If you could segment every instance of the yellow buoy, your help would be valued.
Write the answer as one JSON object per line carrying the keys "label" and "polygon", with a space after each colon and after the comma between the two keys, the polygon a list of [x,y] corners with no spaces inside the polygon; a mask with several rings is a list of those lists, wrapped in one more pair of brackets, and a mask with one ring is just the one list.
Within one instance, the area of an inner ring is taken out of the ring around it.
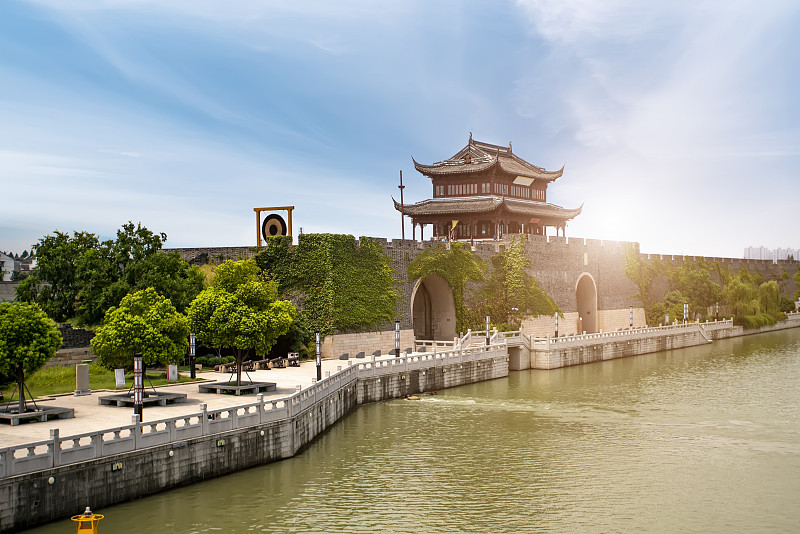
{"label": "yellow buoy", "polygon": [[87,506],[83,514],[72,516],[71,521],[76,522],[77,532],[80,534],[96,534],[98,531],[97,526],[100,520],[104,518],[104,516],[100,514],[93,514],[89,507]]}

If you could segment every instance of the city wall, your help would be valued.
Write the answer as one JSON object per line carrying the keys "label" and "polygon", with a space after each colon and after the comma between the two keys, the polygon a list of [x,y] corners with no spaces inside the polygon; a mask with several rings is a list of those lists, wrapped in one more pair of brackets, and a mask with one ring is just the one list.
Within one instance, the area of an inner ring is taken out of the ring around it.
{"label": "city wall", "polygon": [[[625,275],[626,254],[629,247],[637,247],[637,243],[554,236],[527,235],[525,239],[525,251],[531,262],[529,270],[544,291],[552,297],[566,315],[578,311],[576,288],[579,278],[585,274],[590,275],[596,285],[598,310],[614,311],[599,319],[598,326],[605,321],[604,331],[628,326],[627,314],[630,306],[642,305],[632,296],[638,289]],[[400,319],[402,329],[411,329],[411,299],[417,280],[408,280],[408,266],[427,248],[444,244],[438,241],[389,240],[384,238],[371,238],[382,246],[400,283],[399,293],[403,307]],[[792,295],[796,288],[792,275],[798,270],[798,261],[781,260],[774,264],[771,260],[748,260],[736,258],[705,257],[707,263],[718,262],[734,273],[744,267],[762,274],[768,279],[776,279],[786,272],[791,276],[783,282],[783,293]],[[202,248],[170,249],[176,251],[190,263],[200,264],[210,260],[214,262],[251,257],[258,251],[255,247],[208,247]],[[505,236],[502,240],[477,242],[472,248],[475,255],[485,261],[503,250],[514,236]],[[676,266],[701,259],[693,256],[642,254],[643,258],[660,260]],[[578,322],[570,320],[571,324],[577,329]]]}
{"label": "city wall", "polygon": [[[368,332],[349,334],[341,334],[326,336],[321,345],[321,357],[325,359],[338,359],[347,353],[349,359],[357,358],[360,353],[364,357],[369,357],[376,351],[380,351],[384,355],[388,354],[396,348],[395,330]],[[400,329],[400,347],[401,353],[414,348],[414,335],[412,329]]]}

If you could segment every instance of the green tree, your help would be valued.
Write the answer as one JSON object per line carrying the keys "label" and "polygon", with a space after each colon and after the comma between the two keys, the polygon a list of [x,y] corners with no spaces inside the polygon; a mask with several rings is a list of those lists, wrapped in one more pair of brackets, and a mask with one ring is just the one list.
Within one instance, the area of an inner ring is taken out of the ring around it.
{"label": "green tree", "polygon": [[774,280],[760,284],[758,290],[758,295],[760,307],[760,311],[766,313],[770,314],[778,318],[783,314],[780,310],[781,303],[780,290],[778,283]]}
{"label": "green tree", "polygon": [[669,268],[667,275],[671,291],[677,291],[686,298],[686,302],[689,306],[690,316],[697,314],[705,316],[709,307],[719,301],[722,293],[721,287],[713,281],[711,273],[705,261],[702,258],[694,262],[685,261],[681,266]]}
{"label": "green tree", "polygon": [[43,366],[56,352],[62,343],[62,337],[53,321],[35,304],[13,303],[0,303],[0,376],[13,376],[18,384],[19,395],[18,412],[23,414],[26,409],[24,387],[25,378]]}
{"label": "green tree", "polygon": [[48,316],[61,323],[74,316],[76,302],[80,288],[76,274],[75,265],[87,251],[95,249],[99,244],[97,237],[93,234],[86,232],[74,232],[72,237],[67,233],[55,231],[53,235],[43,236],[33,248],[37,256],[37,265],[30,277],[20,283],[16,290],[17,299],[24,302],[36,302]]}
{"label": "green tree", "polygon": [[161,252],[157,254],[151,254],[146,258],[131,265],[124,273],[126,282],[131,291],[139,290],[151,287],[170,300],[178,312],[183,313],[203,288],[203,277],[198,268],[191,266],[176,252]]}
{"label": "green tree", "polygon": [[228,261],[218,266],[213,285],[200,293],[188,308],[189,327],[195,333],[199,342],[207,346],[233,349],[237,363],[237,385],[241,383],[241,370],[243,361],[250,351],[260,356],[266,355],[279,337],[287,332],[298,311],[289,301],[279,299],[277,285],[261,272],[254,260]]}
{"label": "green tree", "polygon": [[793,276],[794,282],[795,280],[796,289],[794,295],[795,300],[800,300],[800,265],[798,265],[798,267],[797,271]]}
{"label": "green tree", "polygon": [[163,366],[180,361],[184,356],[188,347],[188,337],[189,331],[186,317],[177,312],[169,300],[158,294],[152,287],[124,296],[118,307],[108,309],[103,324],[91,342],[92,351],[97,354],[99,363],[108,368],[128,368],[132,366],[134,353],[141,353],[146,366]]}
{"label": "green tree", "polygon": [[679,291],[670,291],[664,297],[664,301],[652,303],[648,311],[647,319],[649,324],[653,325],[663,323],[666,319],[666,315],[669,315],[669,321],[670,325],[674,321],[682,322],[684,311],[684,303],[688,303],[688,299],[684,294]]}
{"label": "green tree", "polygon": [[422,279],[432,274],[440,275],[453,289],[456,312],[456,327],[459,331],[465,329],[466,324],[465,301],[464,296],[466,284],[470,281],[484,281],[486,266],[480,259],[476,260],[468,246],[460,242],[452,242],[448,248],[441,244],[425,249],[408,267],[408,274],[409,280]]}
{"label": "green tree", "polygon": [[723,297],[729,309],[734,315],[734,319],[741,324],[745,316],[757,314],[759,310],[758,291],[756,287],[746,273],[740,272],[729,280],[723,289]]}
{"label": "green tree", "polygon": [[485,281],[471,298],[467,310],[469,324],[479,329],[483,324],[483,319],[487,314],[499,321],[505,321],[510,327],[517,328],[522,318],[528,315],[551,315],[560,310],[553,300],[539,286],[535,278],[526,271],[530,264],[530,260],[525,254],[523,241],[514,238],[503,251],[492,256],[490,260],[491,267]]}
{"label": "green tree", "polygon": [[[656,302],[655,298],[656,284],[664,274],[665,270],[664,264],[658,260],[644,258],[639,252],[639,248],[638,244],[634,244],[627,247],[626,254],[625,274],[636,286],[638,291],[631,296],[640,300],[645,310],[650,310]],[[654,324],[658,322],[657,317],[652,317],[650,313],[647,314],[648,322]]]}
{"label": "green tree", "polygon": [[175,253],[164,254],[159,251],[167,235],[154,233],[141,225],[128,222],[117,231],[116,239],[100,243],[95,235],[85,232],[76,232],[71,236],[57,231],[51,236],[44,236],[34,248],[37,254],[37,266],[32,275],[17,287],[17,298],[22,301],[39,303],[48,315],[58,321],[74,319],[80,324],[98,324],[107,310],[118,305],[127,293],[151,287],[172,301],[179,311],[183,311],[202,288],[202,277],[196,268],[190,266]]}

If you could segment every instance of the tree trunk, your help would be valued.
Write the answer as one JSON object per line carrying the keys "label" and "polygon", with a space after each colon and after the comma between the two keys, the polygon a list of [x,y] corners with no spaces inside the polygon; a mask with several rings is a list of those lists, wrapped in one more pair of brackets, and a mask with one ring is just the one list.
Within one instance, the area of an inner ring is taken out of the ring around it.
{"label": "tree trunk", "polygon": [[236,350],[237,363],[236,367],[237,379],[237,386],[241,386],[241,373],[244,355],[246,353],[240,349]]}
{"label": "tree trunk", "polygon": [[25,413],[26,409],[25,393],[24,386],[24,371],[23,364],[19,363],[17,371],[17,380],[19,392],[18,414],[22,414]]}

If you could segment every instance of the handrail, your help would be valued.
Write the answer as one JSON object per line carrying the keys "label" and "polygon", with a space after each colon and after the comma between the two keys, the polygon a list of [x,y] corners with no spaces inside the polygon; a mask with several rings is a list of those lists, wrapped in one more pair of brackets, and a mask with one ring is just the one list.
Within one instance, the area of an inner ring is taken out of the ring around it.
{"label": "handrail", "polygon": [[51,439],[13,446],[0,449],[0,479],[13,476],[161,445],[166,445],[212,434],[289,419],[321,402],[360,379],[449,365],[496,357],[505,347],[500,344],[428,353],[415,353],[384,359],[374,359],[352,364],[291,395],[275,399],[264,399],[260,393],[256,401],[231,407],[209,410],[206,404],[200,404],[200,411],[160,420],[140,422],[137,415],[133,416],[132,424],[62,437],[57,429],[51,430]]}
{"label": "handrail", "polygon": [[606,332],[567,335],[558,337],[536,337],[531,340],[533,346],[545,345],[549,346],[553,344],[561,345],[572,344],[579,344],[586,341],[605,340],[612,338],[625,338],[640,337],[644,335],[662,335],[672,333],[679,333],[691,330],[696,331],[703,330],[702,335],[711,330],[733,328],[733,319],[725,319],[716,321],[677,323],[652,327],[643,327]]}

